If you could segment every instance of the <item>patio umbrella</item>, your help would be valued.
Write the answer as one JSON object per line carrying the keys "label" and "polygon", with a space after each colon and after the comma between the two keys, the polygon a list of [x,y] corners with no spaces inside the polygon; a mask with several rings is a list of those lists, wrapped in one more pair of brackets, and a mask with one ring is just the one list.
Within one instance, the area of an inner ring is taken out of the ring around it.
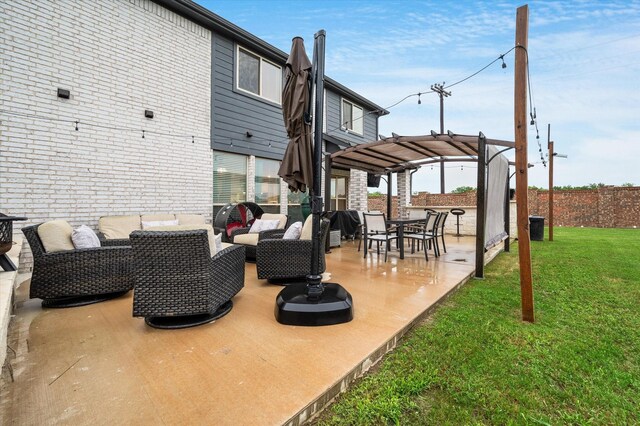
{"label": "patio umbrella", "polygon": [[291,52],[287,60],[285,70],[285,85],[283,91],[282,108],[284,122],[289,140],[278,174],[288,185],[292,192],[300,191],[304,192],[313,186],[313,166],[311,142],[311,135],[310,102],[312,85],[310,75],[312,65],[306,54],[302,38],[296,36],[292,41]]}
{"label": "patio umbrella", "polygon": [[[278,321],[282,324],[315,326],[336,324],[350,321],[353,317],[353,304],[351,296],[342,286],[336,283],[322,283],[322,277],[319,272],[320,228],[320,215],[322,211],[321,183],[322,157],[322,143],[324,88],[324,49],[325,31],[321,30],[315,35],[313,65],[305,54],[302,37],[293,38],[291,53],[286,64],[286,80],[283,92],[283,117],[290,141],[278,174],[286,181],[292,191],[310,189],[312,211],[312,244],[310,273],[306,278],[306,283],[297,283],[288,285],[277,295],[275,315]],[[314,136],[313,156],[311,149],[311,121],[309,111],[311,91],[314,87],[316,92],[314,118]]]}

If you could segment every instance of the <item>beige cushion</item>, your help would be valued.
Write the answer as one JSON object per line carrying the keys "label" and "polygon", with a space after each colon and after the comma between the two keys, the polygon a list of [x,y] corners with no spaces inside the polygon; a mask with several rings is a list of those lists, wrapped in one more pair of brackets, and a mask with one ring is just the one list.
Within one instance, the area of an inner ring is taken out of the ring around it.
{"label": "beige cushion", "polygon": [[283,214],[263,213],[260,219],[265,220],[277,220],[279,221],[278,225],[276,229],[284,229],[285,226],[287,221],[287,216]]}
{"label": "beige cushion", "polygon": [[38,228],[38,234],[46,252],[48,253],[75,249],[72,239],[73,228],[65,220],[54,220],[41,224]]}
{"label": "beige cushion", "polygon": [[175,216],[178,221],[178,225],[200,225],[206,223],[204,215],[192,214],[176,214]]}
{"label": "beige cushion", "polygon": [[141,222],[143,231],[144,230],[146,230],[152,227],[165,226],[174,226],[179,224],[177,219],[173,219],[175,220],[155,221],[143,221]]}
{"label": "beige cushion", "polygon": [[231,243],[221,242],[221,245],[223,250],[234,245],[234,244]]}
{"label": "beige cushion", "polygon": [[235,244],[239,244],[256,246],[258,242],[259,238],[259,234],[257,233],[249,233],[245,234],[235,235],[233,243]]}
{"label": "beige cushion", "polygon": [[305,221],[301,231],[300,238],[298,239],[303,240],[311,240],[312,234],[312,215],[309,215]]}
{"label": "beige cushion", "polygon": [[99,219],[99,231],[104,235],[106,239],[128,239],[130,233],[136,230],[141,230],[141,223],[140,216],[136,215],[130,216],[104,216]]}
{"label": "beige cushion", "polygon": [[175,220],[176,218],[174,214],[149,214],[145,215],[141,215],[140,219],[141,219],[142,222],[165,221]]}
{"label": "beige cushion", "polygon": [[184,225],[162,226],[152,227],[145,230],[150,231],[181,231],[196,230],[203,229],[207,231],[210,251],[211,256],[216,255],[216,244],[214,231],[212,225],[206,224],[202,225]]}

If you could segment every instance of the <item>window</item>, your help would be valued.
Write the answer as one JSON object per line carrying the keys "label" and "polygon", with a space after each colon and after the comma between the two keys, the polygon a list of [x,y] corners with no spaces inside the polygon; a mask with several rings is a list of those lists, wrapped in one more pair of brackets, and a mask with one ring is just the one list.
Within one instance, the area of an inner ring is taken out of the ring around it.
{"label": "window", "polygon": [[247,179],[247,157],[242,155],[233,154],[221,152],[214,152],[213,169],[213,205],[221,205],[229,203],[236,203],[246,201]]}
{"label": "window", "polygon": [[332,177],[331,182],[331,211],[347,210],[347,198],[348,178],[344,177]]}
{"label": "window", "polygon": [[237,86],[240,90],[251,93],[268,100],[280,104],[281,103],[282,81],[283,80],[281,67],[261,57],[242,48],[238,47],[237,62]]}
{"label": "window", "polygon": [[256,158],[255,167],[256,167],[255,180],[255,202],[261,206],[265,212],[278,213],[280,209],[280,178],[277,173],[279,169],[279,161]]}
{"label": "window", "polygon": [[364,112],[362,108],[344,99],[342,101],[342,128],[346,128],[348,130],[358,134],[363,135]]}

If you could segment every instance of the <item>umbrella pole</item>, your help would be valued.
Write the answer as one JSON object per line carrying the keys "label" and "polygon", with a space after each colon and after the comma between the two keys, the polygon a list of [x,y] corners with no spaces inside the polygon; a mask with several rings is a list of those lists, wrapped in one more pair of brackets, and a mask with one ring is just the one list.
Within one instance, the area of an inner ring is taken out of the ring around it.
{"label": "umbrella pole", "polygon": [[319,272],[319,260],[321,240],[320,225],[320,218],[323,208],[323,201],[321,195],[322,146],[323,115],[324,101],[324,77],[325,39],[326,33],[321,29],[314,37],[313,65],[312,72],[315,87],[314,132],[313,169],[312,208],[312,240],[311,273],[307,277],[307,295],[310,300],[318,300],[322,295],[324,289]]}
{"label": "umbrella pole", "polygon": [[312,217],[312,241],[311,272],[306,278],[306,283],[293,284],[286,287],[277,295],[275,315],[278,322],[290,325],[317,326],[344,323],[353,320],[353,303],[351,295],[340,284],[334,283],[323,284],[321,280],[319,259],[321,247],[321,236],[320,217],[323,207],[321,191],[324,89],[324,72],[325,30],[320,30],[315,35],[312,74],[316,90],[314,121],[313,184],[311,189]]}

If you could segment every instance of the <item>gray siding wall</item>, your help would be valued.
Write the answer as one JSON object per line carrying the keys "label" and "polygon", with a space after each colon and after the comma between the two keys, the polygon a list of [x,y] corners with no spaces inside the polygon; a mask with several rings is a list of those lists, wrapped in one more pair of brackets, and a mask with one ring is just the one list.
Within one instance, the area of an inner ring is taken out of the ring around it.
{"label": "gray siding wall", "polygon": [[[236,45],[233,41],[218,34],[212,34],[212,100],[211,125],[212,149],[217,150],[280,160],[288,143],[282,117],[282,111],[280,106],[242,92],[235,91],[235,59]],[[248,131],[254,135],[250,138],[245,135]]]}
{"label": "gray siding wall", "polygon": [[363,108],[364,118],[364,134],[363,136],[350,132],[346,132],[340,129],[341,125],[341,105],[343,97],[340,94],[327,90],[326,97],[326,133],[332,136],[357,144],[374,141],[378,139],[377,130],[377,114],[366,114],[370,111],[358,102],[348,98],[343,98],[345,99]]}

